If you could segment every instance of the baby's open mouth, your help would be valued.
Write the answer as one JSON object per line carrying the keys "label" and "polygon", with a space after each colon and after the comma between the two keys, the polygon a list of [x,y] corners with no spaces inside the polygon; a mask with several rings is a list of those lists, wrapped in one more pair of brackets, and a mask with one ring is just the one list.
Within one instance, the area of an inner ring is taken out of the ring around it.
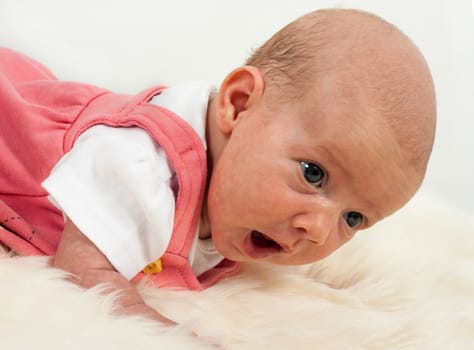
{"label": "baby's open mouth", "polygon": [[281,248],[280,244],[279,244],[275,241],[269,237],[262,233],[257,231],[252,231],[251,236],[251,240],[254,246],[258,248],[267,249],[276,249],[280,250]]}
{"label": "baby's open mouth", "polygon": [[281,254],[284,250],[282,246],[275,240],[269,236],[258,231],[255,230],[250,232],[250,234],[246,235],[242,247],[244,254],[253,259],[263,259],[273,255]]}

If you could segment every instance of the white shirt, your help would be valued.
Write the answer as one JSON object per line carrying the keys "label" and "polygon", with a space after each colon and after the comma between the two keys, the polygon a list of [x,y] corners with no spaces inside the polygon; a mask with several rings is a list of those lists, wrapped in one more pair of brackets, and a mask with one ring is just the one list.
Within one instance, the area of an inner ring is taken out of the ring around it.
{"label": "white shirt", "polygon": [[[166,250],[172,234],[174,214],[176,185],[174,180],[175,172],[171,167],[163,150],[143,129],[137,127],[119,128],[97,125],[84,132],[76,141],[72,150],[59,161],[43,184],[51,199],[99,249],[117,270],[130,280],[149,263],[161,257]],[[205,120],[211,87],[203,83],[188,83],[169,88],[153,98],[150,102],[167,108],[188,122],[200,137],[205,146]],[[197,276],[219,263],[223,258],[216,250],[211,240],[199,240],[197,235],[189,257],[194,272]]]}

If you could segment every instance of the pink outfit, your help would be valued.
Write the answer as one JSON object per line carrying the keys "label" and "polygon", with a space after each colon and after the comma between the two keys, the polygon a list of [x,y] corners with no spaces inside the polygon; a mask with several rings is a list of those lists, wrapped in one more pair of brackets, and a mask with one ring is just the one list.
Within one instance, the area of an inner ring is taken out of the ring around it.
{"label": "pink outfit", "polygon": [[[168,110],[145,102],[161,91],[162,87],[149,89],[136,96],[118,94],[90,85],[58,81],[47,68],[27,57],[8,49],[0,48],[0,153],[3,157],[0,172],[0,223],[6,230],[0,230],[0,241],[19,253],[26,255],[54,255],[59,242],[64,224],[62,213],[48,200],[48,193],[41,187],[41,183],[61,157],[72,148],[77,137],[90,127],[99,124],[121,127],[137,126],[146,130],[164,149],[171,164],[178,176],[179,190],[176,202],[173,234],[166,252],[162,257],[163,271],[148,277],[159,286],[169,286],[198,290],[208,287],[220,279],[238,271],[238,263],[224,259],[219,265],[196,278],[187,259],[197,228],[206,181],[206,155],[199,137],[188,124]],[[141,273],[135,278],[144,278]]]}

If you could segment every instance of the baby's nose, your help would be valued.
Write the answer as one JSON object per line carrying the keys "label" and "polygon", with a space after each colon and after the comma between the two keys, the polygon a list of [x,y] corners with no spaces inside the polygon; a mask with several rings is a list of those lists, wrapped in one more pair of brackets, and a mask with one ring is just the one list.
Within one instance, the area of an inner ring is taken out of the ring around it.
{"label": "baby's nose", "polygon": [[302,213],[294,217],[292,221],[292,226],[304,234],[305,238],[318,245],[324,245],[329,235],[333,230],[337,224],[338,220],[338,215],[334,207],[326,206],[320,206],[320,207],[310,212]]}

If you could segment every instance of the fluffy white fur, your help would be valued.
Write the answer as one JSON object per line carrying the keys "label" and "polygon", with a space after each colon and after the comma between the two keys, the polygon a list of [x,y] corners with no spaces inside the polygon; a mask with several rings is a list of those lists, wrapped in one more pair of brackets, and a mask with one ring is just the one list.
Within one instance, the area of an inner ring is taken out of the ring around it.
{"label": "fluffy white fur", "polygon": [[[100,289],[85,291],[63,280],[65,274],[49,267],[47,258],[27,257],[11,257],[4,253],[0,254],[0,336],[2,349],[183,349],[338,349],[431,349],[473,349],[474,343],[474,217],[428,202],[417,202],[370,230],[359,234],[353,241],[325,260],[309,266],[294,268],[245,265],[238,276],[224,281],[204,292],[181,292],[140,288],[147,301],[167,316],[179,322],[180,326],[167,328],[138,317],[113,317],[113,297],[100,295]],[[201,336],[190,335],[190,329]]]}

